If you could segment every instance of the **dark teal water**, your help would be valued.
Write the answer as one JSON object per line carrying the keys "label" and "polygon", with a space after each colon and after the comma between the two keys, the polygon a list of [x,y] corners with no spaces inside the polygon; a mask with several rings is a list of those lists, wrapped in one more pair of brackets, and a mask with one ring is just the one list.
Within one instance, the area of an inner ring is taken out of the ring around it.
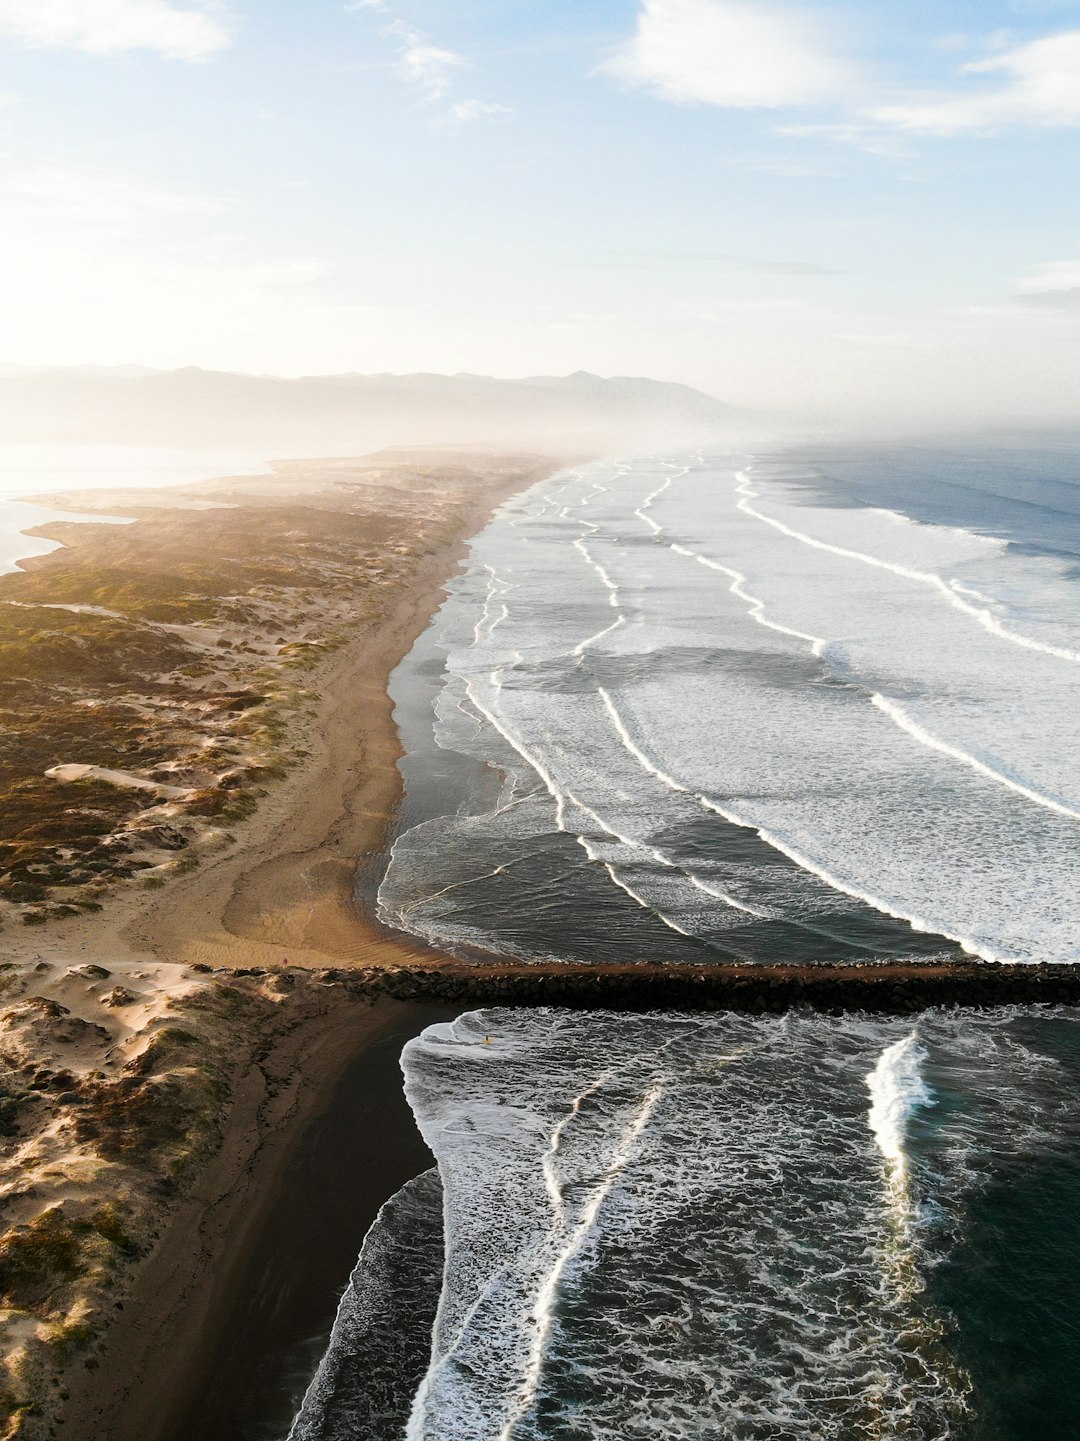
{"label": "dark teal water", "polygon": [[1057,1438],[1080,1435],[1080,1156],[1080,1138],[1074,1120],[1080,1089],[1080,1027],[1073,1016],[1066,1020],[1033,1014],[1016,1020],[1013,1029],[1027,1047],[1057,1063],[1046,1073],[1039,1097],[1043,1132],[1036,1143],[987,1160],[984,1175],[958,1210],[953,1230],[954,1241],[941,1265],[928,1274],[929,1295],[956,1319],[954,1345],[958,1358],[971,1377],[975,1400],[974,1436],[980,1441],[1021,1441],[1037,1437]]}
{"label": "dark teal water", "polygon": [[[358,1417],[387,1417],[385,1436],[420,1441],[874,1441],[1022,1441],[1076,1435],[1077,1283],[1079,1279],[1080,1011],[929,1013],[920,1018],[625,1015],[489,1009],[429,1029],[404,1052],[407,1095],[438,1164],[445,1201],[442,1246],[405,1192],[385,1213],[343,1303],[337,1330],[293,1433],[294,1441],[354,1441]],[[410,1345],[386,1344],[387,1276]],[[387,1358],[408,1353],[410,1361],[388,1377]]]}

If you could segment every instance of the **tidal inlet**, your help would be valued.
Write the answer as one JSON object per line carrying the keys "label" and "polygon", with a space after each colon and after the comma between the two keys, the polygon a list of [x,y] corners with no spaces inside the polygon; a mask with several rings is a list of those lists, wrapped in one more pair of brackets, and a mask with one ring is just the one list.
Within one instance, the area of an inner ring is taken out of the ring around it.
{"label": "tidal inlet", "polygon": [[852,4],[852,0],[555,0],[456,7],[425,0],[255,6],[243,0],[0,1],[0,1433],[0,1441],[1049,1441],[1080,1435],[1080,749],[1080,406],[1077,401],[1080,22],[1068,6]]}

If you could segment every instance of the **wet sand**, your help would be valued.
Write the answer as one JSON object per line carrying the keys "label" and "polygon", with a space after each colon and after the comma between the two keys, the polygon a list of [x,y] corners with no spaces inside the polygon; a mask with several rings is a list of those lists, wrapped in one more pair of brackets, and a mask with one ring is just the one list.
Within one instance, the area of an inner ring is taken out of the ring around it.
{"label": "wet sand", "polygon": [[432,1022],[452,1018],[460,1008],[388,1002],[367,1010],[355,1002],[315,1021],[281,1047],[275,1064],[303,1074],[303,1089],[285,1124],[270,1114],[246,1152],[227,1148],[171,1222],[165,1241],[143,1268],[95,1371],[74,1383],[63,1435],[103,1441],[281,1441],[325,1345],[337,1305],[368,1227],[389,1194],[432,1163],[403,1096],[398,1060],[403,1043]]}
{"label": "wet sand", "polygon": [[163,1441],[281,1441],[328,1342],[338,1301],[367,1231],[387,1196],[434,1163],[418,1133],[402,1089],[399,1059],[403,1045],[430,1024],[455,1018],[458,1007],[401,1004],[347,1067],[327,1097],[325,1108],[310,1120],[282,1168],[276,1194],[267,1193],[244,1254],[235,1258],[228,1299],[215,1317],[217,1336],[202,1336],[201,1363],[190,1370],[183,1409],[162,1432]]}

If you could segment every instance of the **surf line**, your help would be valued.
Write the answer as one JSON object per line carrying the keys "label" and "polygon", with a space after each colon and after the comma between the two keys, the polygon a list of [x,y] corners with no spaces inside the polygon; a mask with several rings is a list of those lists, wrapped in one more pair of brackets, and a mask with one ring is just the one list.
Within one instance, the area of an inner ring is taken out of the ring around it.
{"label": "surf line", "polygon": [[881,912],[907,924],[914,930],[925,934],[940,935],[955,942],[967,953],[992,961],[1009,961],[1022,963],[1029,958],[1009,953],[999,953],[984,943],[958,934],[948,928],[948,923],[917,916],[897,908],[896,904],[862,888],[861,884],[840,875],[800,849],[787,838],[742,817],[708,796],[699,797],[704,806],[731,823],[754,830],[765,843],[786,856],[802,869],[814,875],[831,887]]}
{"label": "surf line", "polygon": [[[731,582],[728,592],[747,605],[750,618],[764,627],[809,643],[813,656],[821,659],[829,644],[826,639],[809,634],[768,619],[765,615],[765,602],[749,593],[745,588],[748,578],[740,572],[679,543],[668,541],[668,547],[674,553],[728,577]],[[688,467],[671,476],[632,513],[650,526],[657,536],[664,535],[666,530],[645,513],[656,499],[676,480],[691,472]]]}
{"label": "surf line", "polygon": [[660,462],[672,471],[662,484],[650,493],[632,513],[640,519],[652,529],[655,535],[663,534],[663,528],[646,513],[653,505],[656,500],[670,488],[674,481],[681,479],[691,472],[693,463],[702,463],[703,456],[692,457],[692,463],[680,469],[676,463],[667,461]]}
{"label": "surf line", "polygon": [[800,531],[755,508],[749,503],[751,499],[760,499],[760,493],[750,489],[750,477],[748,471],[735,472],[737,501],[735,507],[745,514],[770,526],[786,536],[810,547],[889,572],[903,578],[931,586],[952,606],[972,618],[991,634],[1012,644],[1075,664],[1080,664],[1080,652],[1042,642],[1007,628],[990,611],[971,604],[937,573],[915,569],[865,553],[824,541]]}
{"label": "surf line", "polygon": [[[472,680],[466,679],[465,684],[470,701],[540,778],[555,804],[555,824],[561,832],[570,836],[585,852],[590,861],[602,864],[613,882],[641,907],[678,934],[688,938],[697,939],[658,907],[650,904],[619,876],[614,867],[585,836],[568,823],[567,807],[572,806],[593,821],[597,829],[627,849],[644,853],[664,867],[686,873],[668,857],[639,840],[620,834],[572,792],[561,789],[552,774],[512,731],[493,706],[486,705],[477,695]],[[765,912],[751,911],[749,907],[716,891],[709,892],[738,910],[747,911],[762,918],[769,918]],[[491,681],[497,692],[501,689],[500,670],[492,672]],[[712,942],[702,942],[712,948]]]}
{"label": "surf line", "polygon": [[695,791],[667,774],[641,750],[631,736],[610,696],[605,692],[605,704],[624,746],[643,767],[672,788],[694,797],[700,805],[732,824],[755,831],[763,842],[786,856],[802,869],[814,875],[830,887],[866,904],[882,913],[904,922],[920,933],[940,935],[954,942],[967,952],[988,960],[1024,962],[1027,958],[1007,953],[999,954],[985,944],[949,931],[947,924],[916,916],[896,908],[895,904],[860,888],[855,882],[825,868],[824,864],[799,849],[786,838],[739,815],[709,796]]}
{"label": "surf line", "polygon": [[919,1039],[917,1029],[913,1029],[908,1035],[888,1047],[881,1053],[873,1070],[865,1078],[871,1101],[868,1122],[878,1148],[896,1179],[902,1182],[906,1177],[908,1164],[905,1146],[908,1122],[918,1108],[934,1106],[935,1100],[922,1075],[921,1068],[927,1054]]}
{"label": "surf line", "polygon": [[896,1306],[901,1307],[901,1323],[918,1348],[926,1373],[940,1390],[960,1401],[971,1390],[970,1378],[959,1368],[940,1358],[940,1328],[919,1298],[924,1289],[919,1234],[920,1208],[919,1197],[910,1172],[909,1135],[912,1121],[919,1111],[936,1106],[937,1099],[923,1072],[928,1055],[917,1026],[907,1035],[883,1049],[874,1067],[864,1078],[871,1100],[866,1120],[884,1164],[888,1230],[873,1249]]}
{"label": "surf line", "polygon": [[[700,800],[691,789],[664,772],[642,752],[633,740],[621,718],[609,692],[604,687],[598,687],[599,696],[623,745],[640,765],[671,790],[686,794]],[[771,913],[754,907],[710,886],[691,874],[684,871],[690,881],[699,889],[722,901],[734,909],[761,919],[776,919]],[[653,851],[653,856],[663,864],[682,870],[675,863],[663,857],[661,853]]]}
{"label": "surf line", "polygon": [[[503,580],[491,565],[485,563],[483,567],[488,573],[488,585],[485,601],[474,627],[474,647],[479,649],[482,637],[489,639],[498,625],[508,618],[509,611],[504,599],[510,590],[517,588],[510,582]],[[497,591],[501,602],[501,614],[495,619],[493,607]]]}
{"label": "surf line", "polygon": [[674,553],[693,560],[707,568],[723,574],[730,578],[732,582],[728,592],[747,604],[750,618],[764,627],[808,643],[814,656],[819,659],[824,656],[829,644],[827,640],[765,618],[765,602],[744,590],[748,578],[739,572],[677,543],[672,542],[668,545]]}
{"label": "surf line", "polygon": [[[732,824],[755,831],[762,840],[776,849],[782,849],[770,835],[752,823],[739,818],[732,813],[720,810],[716,804],[663,771],[635,742],[618,711],[610,694],[602,688],[597,688],[620,742],[644,770],[674,791],[687,795],[701,806]],[[704,882],[700,878],[653,851],[653,855],[663,863],[680,870],[693,886],[736,910],[767,920],[781,920],[802,930],[826,937],[842,945],[855,947],[857,943],[825,926],[758,908]],[[834,889],[844,889],[828,879],[823,872],[801,861],[793,854],[784,851],[802,869],[809,871]],[[887,911],[885,907],[869,901],[873,907],[913,925],[906,915]],[[868,898],[848,889],[845,893],[865,902]],[[936,927],[926,927],[930,934],[946,934]]]}
{"label": "surf line", "polygon": [[[753,824],[721,811],[707,798],[667,774],[645,754],[632,738],[609,693],[601,688],[599,692],[621,743],[642,768],[673,790],[689,796],[704,808],[741,827],[754,830],[765,843],[773,844],[768,835]],[[826,937],[842,945],[855,947],[858,943],[825,926],[755,907],[703,881],[692,872],[676,867],[698,889],[732,908],[765,920],[781,920],[799,929]],[[676,865],[654,852],[664,864]],[[896,919],[909,919],[892,912]],[[813,871],[821,880],[826,878],[819,872]],[[797,861],[801,869],[811,869]],[[941,934],[936,928],[931,933]]]}
{"label": "surf line", "polygon": [[[1071,819],[1080,819],[1080,811],[1061,800],[1027,785],[1020,779],[937,737],[909,717],[898,703],[877,693],[871,692],[849,680],[846,684],[861,691],[875,707],[900,729],[923,745],[957,761],[996,783],[1004,786],[1034,803]],[[739,572],[677,543],[669,543],[672,551],[731,578],[729,593],[748,604],[750,618],[770,629],[808,643],[815,658],[827,660],[831,642],[768,619],[764,613],[765,603],[744,590],[746,578]]]}
{"label": "surf line", "polygon": [[[562,472],[565,477],[553,492],[543,490],[540,497],[544,503],[533,514],[529,513],[524,502],[526,497],[520,497],[508,504],[518,506],[521,510],[520,520],[531,520],[542,518],[546,510],[552,508],[564,519],[571,519],[569,511],[562,503],[562,496],[577,483],[588,485],[593,493],[603,488],[598,479],[590,479],[588,473],[591,466]],[[516,528],[520,521],[515,520],[510,523]],[[588,504],[588,495],[580,503]]]}
{"label": "surf line", "polygon": [[991,780],[1006,787],[1036,804],[1071,819],[1080,820],[1080,811],[1061,800],[1034,789],[1007,772],[990,765],[971,754],[936,737],[908,715],[897,702],[874,692],[870,697],[871,703],[901,729],[925,746],[958,761]]}
{"label": "surf line", "polygon": [[[600,530],[600,526],[582,516],[572,517],[566,511],[563,516],[572,522],[575,518],[584,530],[572,543],[587,563],[597,574],[609,593],[609,605],[617,610],[620,605],[620,587],[603,565],[594,558],[588,548],[587,541]],[[580,641],[573,650],[578,666],[583,662],[587,651],[591,646],[626,623],[626,616],[620,609],[617,618],[598,632]],[[616,479],[628,471],[619,471]],[[584,528],[588,529],[590,535],[586,536]]]}

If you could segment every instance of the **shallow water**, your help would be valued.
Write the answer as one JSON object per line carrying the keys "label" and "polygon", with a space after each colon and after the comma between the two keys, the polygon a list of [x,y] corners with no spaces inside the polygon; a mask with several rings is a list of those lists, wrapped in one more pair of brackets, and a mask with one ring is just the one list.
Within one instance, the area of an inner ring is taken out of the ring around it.
{"label": "shallow water", "polygon": [[266,470],[265,458],[247,452],[129,446],[4,444],[0,446],[0,573],[15,569],[17,560],[47,553],[57,548],[57,542],[24,535],[25,529],[60,520],[124,523],[122,518],[54,511],[20,499],[24,496],[101,489],[139,489],[191,483],[220,476],[257,473]]}

